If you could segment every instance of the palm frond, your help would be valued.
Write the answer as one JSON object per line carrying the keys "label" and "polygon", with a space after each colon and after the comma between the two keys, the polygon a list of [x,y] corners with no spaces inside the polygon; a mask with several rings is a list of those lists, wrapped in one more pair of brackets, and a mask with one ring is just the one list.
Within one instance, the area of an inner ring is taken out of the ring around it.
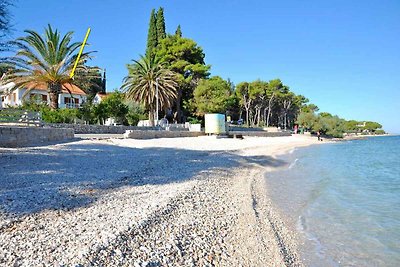
{"label": "palm frond", "polygon": [[133,64],[127,65],[129,74],[124,79],[121,88],[125,93],[128,99],[137,101],[143,104],[147,108],[154,109],[156,102],[156,88],[158,83],[158,97],[160,108],[166,108],[170,107],[177,96],[177,89],[176,74],[165,68],[160,59],[154,56],[146,57],[141,56],[139,60],[133,60]]}
{"label": "palm frond", "polygon": [[[49,24],[43,37],[33,30],[25,30],[27,35],[9,43],[16,49],[15,56],[6,58],[1,61],[9,65],[13,70],[8,73],[3,81],[15,83],[15,88],[27,88],[28,86],[37,84],[58,85],[57,87],[61,88],[63,84],[73,83],[73,80],[69,76],[77,57],[77,52],[83,43],[77,42],[71,43],[73,32],[67,32],[63,37],[58,30],[54,30]],[[90,51],[82,54],[77,66],[77,70],[85,69],[84,64],[91,58],[94,51]]]}

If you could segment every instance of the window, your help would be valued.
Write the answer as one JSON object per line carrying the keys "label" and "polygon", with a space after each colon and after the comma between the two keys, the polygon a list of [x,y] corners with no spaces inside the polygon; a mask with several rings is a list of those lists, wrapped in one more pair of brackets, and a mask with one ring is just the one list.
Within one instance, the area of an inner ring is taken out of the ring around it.
{"label": "window", "polygon": [[42,102],[46,102],[47,104],[48,97],[47,99],[47,95],[42,95]]}
{"label": "window", "polygon": [[67,108],[79,107],[79,100],[78,98],[64,97],[64,104],[65,104]]}

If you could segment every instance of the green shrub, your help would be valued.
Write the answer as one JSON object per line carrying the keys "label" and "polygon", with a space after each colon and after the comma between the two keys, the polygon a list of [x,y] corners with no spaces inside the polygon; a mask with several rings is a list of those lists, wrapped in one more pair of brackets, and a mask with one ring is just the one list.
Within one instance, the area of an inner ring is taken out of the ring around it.
{"label": "green shrub", "polygon": [[202,120],[195,117],[188,117],[187,120],[189,123],[194,124],[202,124],[203,122]]}
{"label": "green shrub", "polygon": [[140,113],[139,113],[134,110],[129,110],[128,114],[126,116],[127,121],[129,125],[133,126],[137,126],[138,122],[141,120],[145,120],[147,119],[147,115]]}
{"label": "green shrub", "polygon": [[50,123],[74,123],[75,119],[77,119],[78,118],[79,110],[75,109],[65,109],[53,110],[47,109],[43,109],[41,110],[42,114],[42,117],[43,121]]}
{"label": "green shrub", "polygon": [[331,130],[330,130],[325,133],[329,136],[335,137],[333,138],[343,138],[343,132],[339,130],[335,129]]}

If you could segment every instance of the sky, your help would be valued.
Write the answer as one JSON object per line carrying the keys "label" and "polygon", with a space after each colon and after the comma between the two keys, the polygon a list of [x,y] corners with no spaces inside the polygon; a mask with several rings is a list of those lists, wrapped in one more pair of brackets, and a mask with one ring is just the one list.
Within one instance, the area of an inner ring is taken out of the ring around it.
{"label": "sky", "polygon": [[30,29],[43,33],[48,23],[63,33],[74,31],[74,41],[82,41],[89,26],[92,31],[88,41],[91,45],[84,49],[97,51],[90,65],[96,65],[107,70],[107,91],[112,91],[121,85],[123,77],[127,74],[126,65],[145,51],[150,13],[152,8],[164,7],[167,32],[174,33],[180,23],[184,37],[194,39],[204,50],[206,63],[211,65],[211,75],[218,75],[225,79],[229,78],[235,83],[259,79],[268,80],[279,78],[294,92],[305,96],[322,110],[347,119],[378,121],[383,125],[385,130],[392,133],[400,133],[400,0],[362,0],[356,1],[340,0],[272,1],[234,0],[194,1],[86,0],[57,1],[53,0],[18,0],[12,9],[14,28],[13,37],[24,36],[23,30]]}

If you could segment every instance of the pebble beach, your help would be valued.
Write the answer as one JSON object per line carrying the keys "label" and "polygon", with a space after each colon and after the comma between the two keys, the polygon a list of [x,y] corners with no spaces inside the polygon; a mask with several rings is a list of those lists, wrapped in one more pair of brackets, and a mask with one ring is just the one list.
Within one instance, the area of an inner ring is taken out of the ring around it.
{"label": "pebble beach", "polygon": [[276,157],[289,152],[295,148],[320,143],[314,138],[298,135],[289,137],[229,139],[204,136],[200,137],[141,140],[128,139],[82,140],[61,144],[22,148],[0,148],[0,266],[304,266],[297,253],[297,235],[286,227],[279,212],[274,209],[265,189],[264,176],[266,172],[287,167],[287,163]]}

